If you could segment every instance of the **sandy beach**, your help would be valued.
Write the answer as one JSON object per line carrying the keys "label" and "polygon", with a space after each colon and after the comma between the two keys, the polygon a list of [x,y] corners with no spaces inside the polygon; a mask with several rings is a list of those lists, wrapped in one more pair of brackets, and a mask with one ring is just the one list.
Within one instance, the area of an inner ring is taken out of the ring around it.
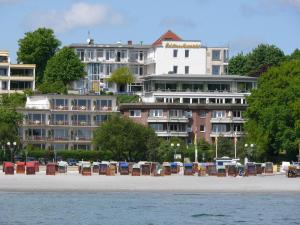
{"label": "sandy beach", "polygon": [[44,170],[33,175],[16,174],[14,175],[6,175],[0,172],[0,191],[18,191],[22,192],[33,191],[85,191],[95,192],[108,191],[145,191],[196,192],[284,192],[300,192],[300,178],[288,178],[284,175],[279,175],[248,177],[206,177],[190,176],[176,175],[160,177],[146,176],[135,177],[131,176],[101,176],[97,174],[90,176],[82,176],[76,171],[70,171],[66,174],[60,174],[53,176],[46,176]]}

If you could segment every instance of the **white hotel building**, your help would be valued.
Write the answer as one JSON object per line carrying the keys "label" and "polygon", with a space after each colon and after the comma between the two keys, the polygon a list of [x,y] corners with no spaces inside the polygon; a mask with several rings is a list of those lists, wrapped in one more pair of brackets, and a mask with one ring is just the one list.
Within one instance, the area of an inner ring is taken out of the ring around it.
{"label": "white hotel building", "polygon": [[[220,75],[227,74],[228,56],[228,47],[223,47],[211,48],[203,45],[200,41],[183,40],[171,31],[168,31],[151,45],[137,44],[133,44],[131,40],[124,44],[120,43],[112,44],[95,44],[93,40],[88,40],[88,44],[71,44],[70,47],[74,49],[79,57],[86,65],[87,77],[78,82],[74,83],[73,88],[81,93],[93,92],[98,94],[102,90],[114,92],[118,92],[122,91],[133,92],[142,90],[142,81],[145,76],[150,75],[173,74],[191,74],[200,75],[198,74]],[[131,84],[126,87],[117,87],[117,85],[107,81],[113,71],[118,68],[126,66],[129,67],[135,77],[135,83]]]}

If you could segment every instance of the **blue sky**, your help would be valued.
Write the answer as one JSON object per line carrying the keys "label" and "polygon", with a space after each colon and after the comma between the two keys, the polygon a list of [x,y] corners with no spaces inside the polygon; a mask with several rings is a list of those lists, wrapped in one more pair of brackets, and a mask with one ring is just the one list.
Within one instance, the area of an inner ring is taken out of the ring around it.
{"label": "blue sky", "polygon": [[300,0],[180,0],[154,0],[150,1],[134,0],[0,0],[0,18],[1,22],[0,43],[0,49],[9,50],[13,62],[16,62],[16,52],[18,48],[18,39],[22,38],[25,32],[30,31],[42,26],[53,28],[57,37],[65,45],[85,42],[90,32],[96,43],[115,43],[119,41],[126,42],[130,40],[147,44],[154,42],[161,34],[170,29],[183,38],[189,40],[201,40],[206,46],[230,46],[231,56],[241,51],[246,52],[261,43],[275,44],[287,54],[300,47]]}

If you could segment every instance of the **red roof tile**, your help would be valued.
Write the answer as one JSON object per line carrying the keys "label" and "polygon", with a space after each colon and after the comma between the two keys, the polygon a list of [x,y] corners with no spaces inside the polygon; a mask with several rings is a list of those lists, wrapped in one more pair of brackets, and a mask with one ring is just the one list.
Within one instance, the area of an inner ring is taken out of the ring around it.
{"label": "red roof tile", "polygon": [[152,45],[157,46],[157,45],[161,45],[163,40],[181,41],[182,39],[177,35],[170,30],[167,31],[167,32],[163,34],[160,38],[155,41]]}

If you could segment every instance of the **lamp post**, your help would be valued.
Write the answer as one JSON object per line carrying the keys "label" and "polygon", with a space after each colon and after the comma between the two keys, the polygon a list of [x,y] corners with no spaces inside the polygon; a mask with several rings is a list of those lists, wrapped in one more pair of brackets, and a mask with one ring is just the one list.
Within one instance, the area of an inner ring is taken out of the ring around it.
{"label": "lamp post", "polygon": [[10,149],[11,157],[11,162],[13,162],[13,156],[14,148],[16,147],[17,143],[14,141],[12,144],[9,140],[7,143],[7,144],[9,151]]}
{"label": "lamp post", "polygon": [[249,144],[245,143],[245,145],[244,145],[247,152],[247,155],[249,158],[252,157],[253,153],[253,150],[255,145],[253,143]]}
{"label": "lamp post", "polygon": [[174,157],[174,163],[176,160],[176,148],[178,148],[179,150],[180,144],[181,143],[177,143],[176,145],[176,147],[174,143],[171,143],[171,147],[175,147],[174,149],[175,152]]}

